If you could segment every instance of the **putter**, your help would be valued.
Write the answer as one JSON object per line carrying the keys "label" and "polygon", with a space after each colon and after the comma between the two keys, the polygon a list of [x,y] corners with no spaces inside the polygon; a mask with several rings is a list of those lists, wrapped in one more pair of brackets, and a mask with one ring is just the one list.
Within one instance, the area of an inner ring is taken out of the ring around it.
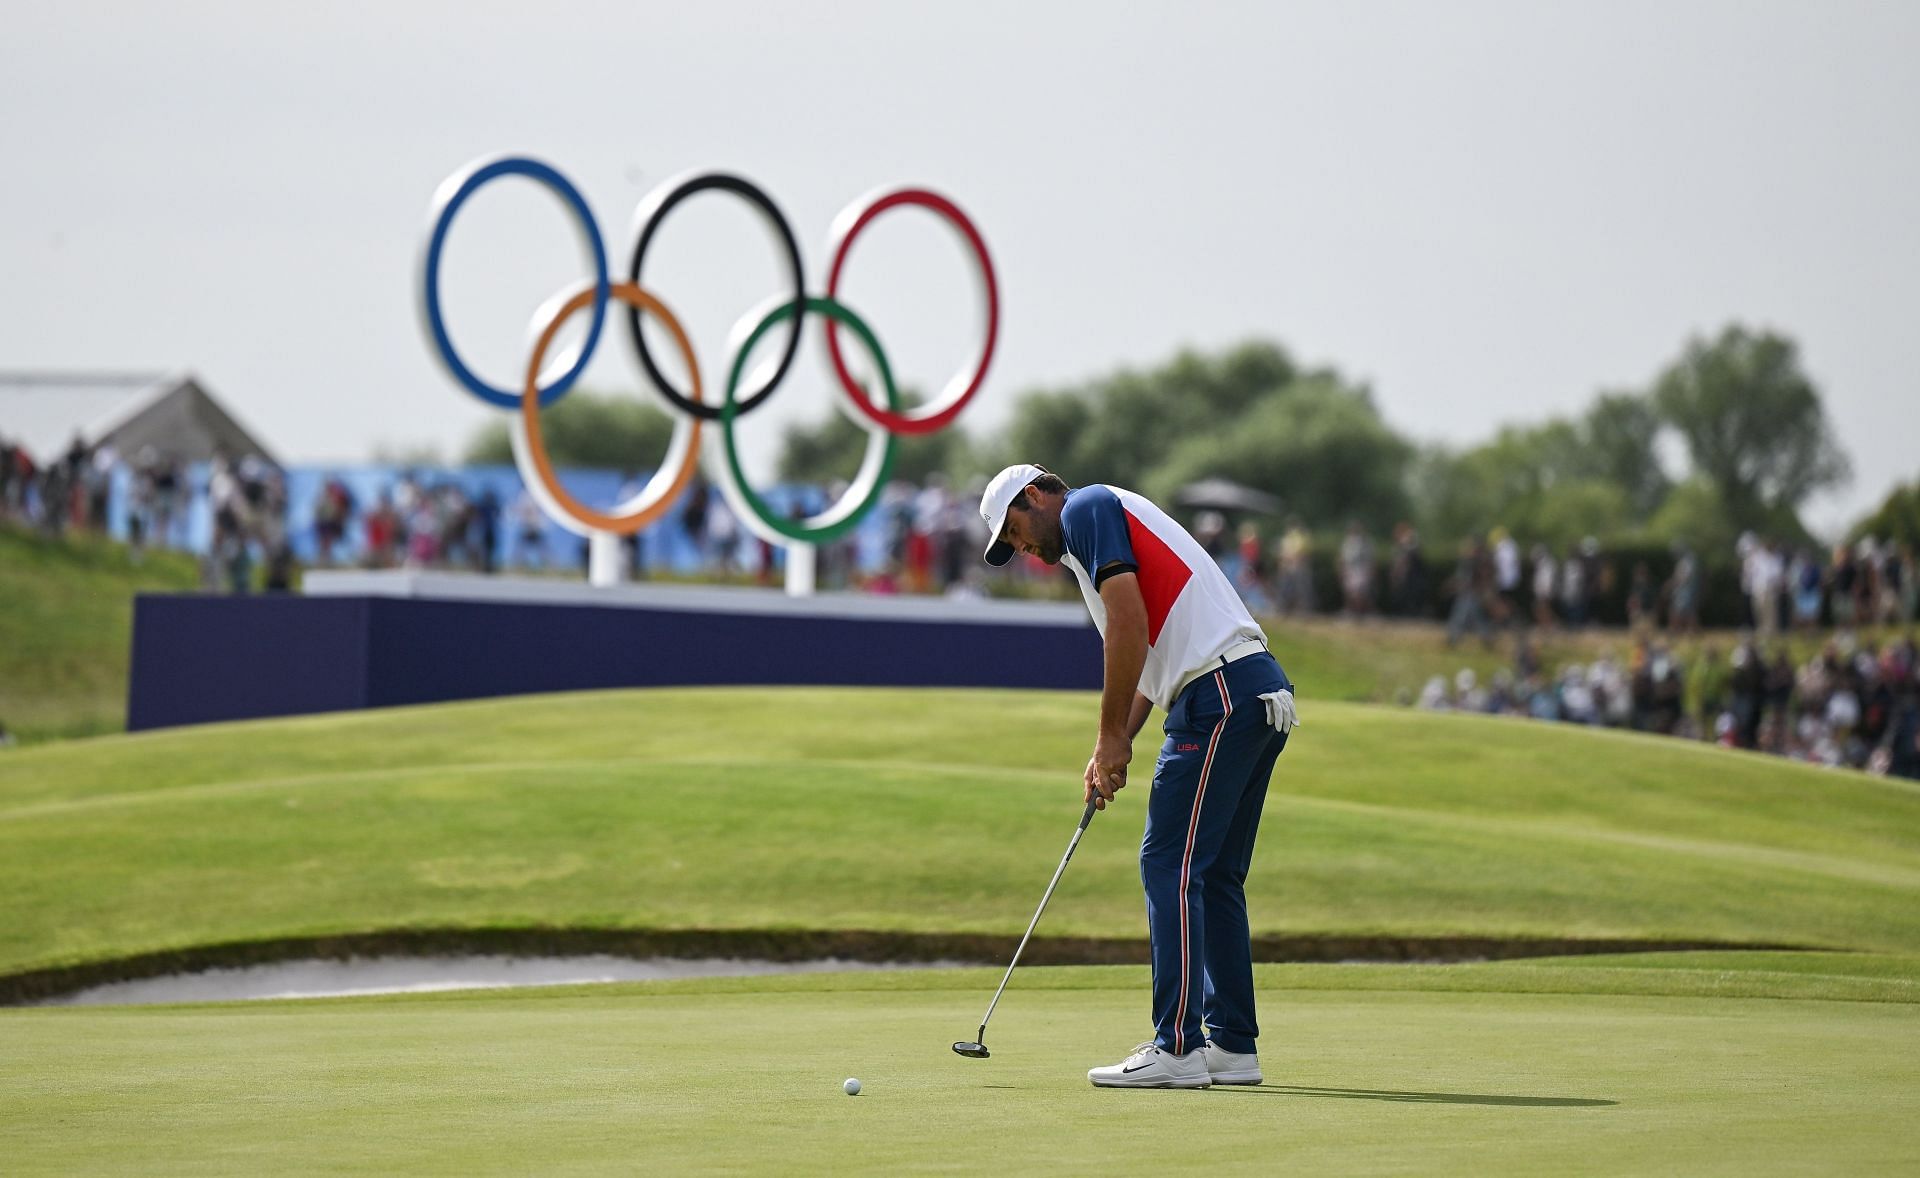
{"label": "putter", "polygon": [[1096,811],[1096,802],[1089,800],[1081,819],[1034,915],[984,1016],[975,1041],[955,1042],[952,1046],[953,1051],[963,1056],[974,1058],[990,1058],[990,1053],[984,1043],[985,1029],[1023,951],[1048,903],[1076,848]]}

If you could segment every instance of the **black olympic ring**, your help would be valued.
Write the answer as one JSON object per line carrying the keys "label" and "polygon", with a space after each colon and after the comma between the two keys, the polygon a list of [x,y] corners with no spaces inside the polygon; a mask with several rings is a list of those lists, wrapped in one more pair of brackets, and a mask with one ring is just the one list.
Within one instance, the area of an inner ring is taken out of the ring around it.
{"label": "black olympic ring", "polygon": [[[708,189],[730,192],[756,208],[784,251],[794,294],[786,344],[771,375],[760,386],[744,394],[735,406],[735,416],[743,416],[763,401],[786,377],[798,352],[806,303],[803,266],[799,247],[789,223],[769,196],[753,182],[729,173],[704,172],[666,183],[642,203],[636,214],[637,233],[628,270],[628,281],[642,288],[641,272],[646,250],[667,213],[682,200]],[[696,401],[675,387],[656,362],[643,335],[639,309],[631,306],[626,308],[629,333],[639,359],[658,391],[684,412],[704,421],[718,421],[722,414],[721,405]]]}

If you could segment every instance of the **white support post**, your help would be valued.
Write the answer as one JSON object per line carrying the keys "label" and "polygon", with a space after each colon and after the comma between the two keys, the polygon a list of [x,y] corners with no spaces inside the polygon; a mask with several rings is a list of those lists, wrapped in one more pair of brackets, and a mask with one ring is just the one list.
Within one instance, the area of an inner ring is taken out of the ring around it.
{"label": "white support post", "polygon": [[800,542],[789,542],[785,548],[785,592],[790,597],[811,597],[816,592],[816,549],[814,545]]}
{"label": "white support post", "polygon": [[623,537],[614,533],[596,530],[589,535],[589,557],[588,580],[593,587],[607,587],[621,584],[627,581],[627,549]]}

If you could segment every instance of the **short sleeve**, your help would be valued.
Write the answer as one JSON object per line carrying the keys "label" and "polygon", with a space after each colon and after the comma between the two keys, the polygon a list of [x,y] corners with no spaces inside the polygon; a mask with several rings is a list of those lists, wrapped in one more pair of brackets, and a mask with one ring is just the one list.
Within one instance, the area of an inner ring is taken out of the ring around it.
{"label": "short sleeve", "polygon": [[1061,522],[1065,547],[1093,579],[1096,590],[1107,577],[1119,572],[1138,572],[1138,566],[1133,550],[1125,511],[1116,495],[1107,487],[1096,485],[1078,489],[1070,494],[1062,511]]}

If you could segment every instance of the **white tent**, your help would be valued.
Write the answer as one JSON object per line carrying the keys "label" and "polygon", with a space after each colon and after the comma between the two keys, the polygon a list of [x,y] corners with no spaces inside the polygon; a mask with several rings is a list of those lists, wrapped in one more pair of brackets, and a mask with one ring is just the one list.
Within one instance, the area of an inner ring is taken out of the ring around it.
{"label": "white tent", "polygon": [[163,457],[191,463],[210,460],[217,445],[225,445],[235,456],[254,455],[278,467],[276,458],[224,408],[192,373],[163,375],[102,373],[0,372],[0,438],[24,446],[37,462],[44,464],[64,454],[77,434],[89,448],[108,444],[128,459],[149,445]]}

